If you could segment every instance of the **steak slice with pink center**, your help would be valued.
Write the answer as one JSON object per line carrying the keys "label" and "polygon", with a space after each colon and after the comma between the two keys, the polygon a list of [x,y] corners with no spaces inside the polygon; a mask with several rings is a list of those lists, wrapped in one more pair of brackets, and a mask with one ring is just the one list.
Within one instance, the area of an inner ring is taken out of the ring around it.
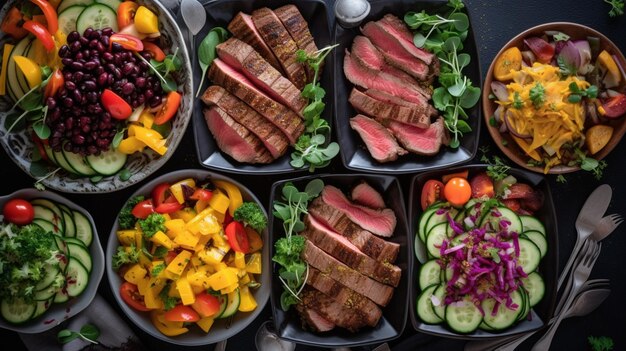
{"label": "steak slice with pink center", "polygon": [[439,117],[436,122],[432,123],[428,128],[419,128],[392,120],[389,120],[385,123],[395,136],[403,147],[412,152],[422,155],[434,155],[438,153],[445,137],[445,126],[442,117]]}
{"label": "steak slice with pink center", "polygon": [[417,47],[413,42],[413,35],[401,19],[391,14],[387,14],[380,20],[376,22],[382,26],[382,28],[398,39],[400,39],[399,42],[402,46],[408,52],[428,65],[432,64],[432,61],[437,59],[434,54]]}
{"label": "steak slice with pink center", "polygon": [[377,161],[383,163],[397,160],[398,156],[401,155],[407,154],[407,151],[400,147],[392,134],[382,125],[375,120],[363,115],[358,115],[350,119],[350,127],[357,132],[365,144],[371,156]]}
{"label": "steak slice with pink center", "polygon": [[356,332],[363,327],[368,326],[360,315],[354,309],[346,307],[331,297],[317,290],[307,286],[303,290],[300,296],[301,302],[306,308],[314,310],[323,318],[329,322],[352,332]]}
{"label": "steak slice with pink center", "polygon": [[368,183],[364,181],[362,181],[352,189],[350,198],[355,202],[368,207],[375,209],[381,209],[386,207],[386,205],[381,194]]}
{"label": "steak slice with pink center", "polygon": [[231,21],[228,25],[227,29],[237,38],[250,45],[277,70],[282,72],[282,68],[280,64],[272,51],[263,39],[253,23],[251,16],[240,11]]}
{"label": "steak slice with pink center", "polygon": [[389,119],[415,126],[423,128],[427,128],[430,123],[430,114],[428,110],[420,108],[415,109],[383,101],[378,100],[369,96],[355,88],[353,88],[349,97],[349,101],[354,108],[361,113],[373,117],[378,120],[385,120]]}
{"label": "steak slice with pink center", "polygon": [[[310,57],[315,57],[318,48],[309,29],[308,24],[298,9],[295,5],[289,4],[273,10],[297,44],[298,48],[305,51]],[[304,64],[307,75],[308,82],[312,81],[314,77],[314,71],[308,64]],[[318,77],[321,77],[323,62],[318,71]]]}

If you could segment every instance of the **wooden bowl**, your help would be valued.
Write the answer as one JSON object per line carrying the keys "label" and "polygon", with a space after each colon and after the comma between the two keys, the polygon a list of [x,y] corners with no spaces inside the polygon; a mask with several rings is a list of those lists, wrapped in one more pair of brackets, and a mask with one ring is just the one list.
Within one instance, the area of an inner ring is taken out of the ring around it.
{"label": "wooden bowl", "polygon": [[[507,49],[515,46],[523,50],[524,45],[524,39],[533,36],[541,36],[547,31],[559,31],[568,35],[574,40],[590,37],[596,37],[600,39],[600,50],[606,50],[620,61],[622,67],[626,67],[626,60],[623,54],[615,44],[603,34],[591,28],[580,24],[567,22],[553,22],[543,24],[527,29],[510,40],[498,53],[490,65],[484,81],[482,103],[487,129],[497,145],[507,157],[521,167],[539,173],[545,173],[543,167],[528,165],[529,158],[511,137],[509,133],[501,133],[496,126],[490,125],[490,119],[494,114],[497,104],[489,98],[491,91],[491,84],[494,79],[493,74],[495,60]],[[599,160],[607,156],[620,141],[626,131],[626,118],[623,116],[616,119],[612,119],[605,123],[614,127],[614,132],[607,145],[592,157]],[[573,172],[579,170],[579,166],[558,165],[549,169],[547,174],[560,174]],[[623,90],[625,85],[626,77],[623,77],[619,90]]]}

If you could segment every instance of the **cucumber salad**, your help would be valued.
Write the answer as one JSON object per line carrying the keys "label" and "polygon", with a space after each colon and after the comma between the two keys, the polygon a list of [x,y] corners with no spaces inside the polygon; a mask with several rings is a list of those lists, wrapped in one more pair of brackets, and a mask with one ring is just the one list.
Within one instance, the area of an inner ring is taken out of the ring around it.
{"label": "cucumber salad", "polygon": [[90,245],[94,238],[94,230],[88,218],[81,212],[64,204],[45,198],[27,200],[15,198],[4,204],[2,218],[0,222],[0,311],[3,319],[12,324],[21,324],[41,317],[54,304],[63,303],[82,294],[89,283],[93,262],[90,251]]}
{"label": "cucumber salad", "polygon": [[[512,177],[493,172],[476,174],[469,179],[467,171],[445,177],[441,180],[428,180],[422,190],[422,207],[424,211],[419,219],[415,245],[424,245],[429,258],[420,268],[418,276],[419,293],[416,305],[418,318],[425,324],[443,324],[456,333],[467,334],[479,329],[490,332],[502,331],[529,317],[531,308],[542,300],[545,290],[545,283],[537,268],[548,249],[545,226],[533,213],[541,208],[543,198],[540,192]],[[499,179],[494,182],[492,175]]]}

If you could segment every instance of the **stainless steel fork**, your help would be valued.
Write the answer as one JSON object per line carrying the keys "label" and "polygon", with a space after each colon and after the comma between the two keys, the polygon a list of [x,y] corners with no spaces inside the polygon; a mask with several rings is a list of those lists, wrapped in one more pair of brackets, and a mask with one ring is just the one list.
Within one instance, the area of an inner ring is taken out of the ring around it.
{"label": "stainless steel fork", "polygon": [[[572,271],[564,287],[563,293],[560,295],[560,299],[554,312],[555,317],[556,316],[566,309],[564,309],[564,305],[570,295],[575,295],[572,292],[574,275]],[[573,267],[578,267],[586,257],[590,254],[595,242],[591,240],[585,240],[578,255],[575,259]]]}

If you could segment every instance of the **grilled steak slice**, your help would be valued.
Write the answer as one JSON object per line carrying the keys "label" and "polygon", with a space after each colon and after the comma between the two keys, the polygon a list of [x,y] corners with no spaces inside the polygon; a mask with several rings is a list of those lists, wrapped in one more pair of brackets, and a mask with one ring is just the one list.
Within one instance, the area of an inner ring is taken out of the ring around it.
{"label": "grilled steak slice", "polygon": [[228,25],[227,29],[237,38],[250,45],[277,70],[282,72],[282,67],[272,51],[262,38],[255,26],[250,15],[240,12],[231,20],[231,21]]}
{"label": "grilled steak slice", "polygon": [[343,285],[339,282],[333,279],[328,275],[313,267],[309,267],[309,273],[306,283],[321,292],[333,298],[347,308],[352,309],[361,315],[366,324],[373,327],[377,325],[382,315],[382,310],[376,304],[366,297]]}
{"label": "grilled steak slice", "polygon": [[304,124],[301,118],[297,116],[294,112],[285,106],[277,102],[255,87],[253,83],[242,74],[231,67],[218,58],[216,58],[209,69],[208,76],[213,83],[221,86],[229,92],[245,102],[256,111],[273,123],[286,135],[292,145],[295,143],[304,130]]}
{"label": "grilled steak slice", "polygon": [[255,111],[244,102],[221,87],[214,85],[207,88],[202,97],[202,101],[208,105],[216,105],[226,112],[233,119],[247,128],[259,138],[270,152],[274,158],[279,158],[285,153],[289,145],[289,141],[285,135],[273,124]]}
{"label": "grilled steak slice", "polygon": [[391,65],[404,71],[419,80],[426,80],[429,75],[429,69],[427,64],[412,55],[404,46],[405,42],[387,31],[380,23],[371,21],[365,24],[361,31],[364,35],[368,37],[384,56],[386,61]]}
{"label": "grilled steak slice", "polygon": [[298,47],[296,43],[280,20],[272,10],[268,8],[260,8],[252,12],[252,19],[257,29],[261,36],[273,52],[283,68],[287,78],[300,90],[304,89],[307,79],[303,64],[296,61]]}
{"label": "grilled steak slice", "polygon": [[207,125],[215,140],[219,148],[238,162],[251,163],[269,163],[274,160],[269,151],[265,148],[260,140],[246,128],[234,120],[225,112],[218,107],[214,106],[204,110],[204,114]]}
{"label": "grilled steak slice", "polygon": [[294,305],[300,316],[303,325],[303,329],[310,329],[316,332],[325,332],[334,329],[335,325],[331,322],[327,320],[318,313],[313,309],[308,307],[301,303]]}
{"label": "grilled steak slice", "polygon": [[352,332],[356,332],[361,328],[367,325],[360,315],[355,312],[354,310],[346,308],[340,303],[335,300],[331,297],[319,291],[309,287],[305,287],[300,296],[301,302],[307,309],[311,309],[318,313],[324,319],[340,327],[347,329]]}
{"label": "grilled steak slice", "polygon": [[362,113],[375,118],[378,120],[384,120],[389,119],[415,126],[423,128],[427,128],[430,123],[430,113],[424,109],[413,109],[403,106],[398,105],[375,99],[367,95],[355,88],[353,88],[349,97],[349,101],[356,110]]}
{"label": "grilled steak slice", "polygon": [[379,305],[384,306],[390,301],[393,294],[393,288],[389,286],[376,281],[364,275],[342,263],[319,248],[307,240],[304,248],[301,254],[303,260],[335,280],[358,293],[363,295]]}
{"label": "grilled steak slice", "polygon": [[355,204],[348,200],[341,190],[331,185],[326,185],[322,191],[321,196],[324,202],[340,211],[344,212],[349,219],[361,227],[377,235],[385,237],[390,237],[394,232],[397,220],[393,210],[386,208],[382,210],[376,210]]}
{"label": "grilled steak slice", "polygon": [[402,155],[407,154],[407,151],[400,147],[394,137],[385,127],[375,120],[360,114],[350,119],[350,127],[357,132],[365,144],[370,155],[377,161],[382,163],[397,160],[398,155]]}
{"label": "grilled steak slice", "polygon": [[309,214],[331,229],[345,237],[365,254],[381,262],[394,263],[399,252],[399,244],[385,240],[360,227],[352,221],[342,212],[324,202],[321,197],[317,197],[309,206],[308,210]]}
{"label": "grilled steak slice", "polygon": [[439,117],[436,122],[432,123],[427,129],[420,128],[390,120],[386,123],[388,127],[396,137],[400,143],[409,151],[422,155],[434,155],[438,153],[444,139],[445,129],[443,118]]}
{"label": "grilled steak slice", "polygon": [[[296,43],[299,49],[303,50],[310,56],[314,56],[318,50],[313,37],[310,31],[307,23],[296,6],[289,4],[274,10],[274,12],[280,20]],[[305,68],[308,82],[312,81],[314,76],[314,71],[306,63]],[[322,64],[317,75],[321,76]]]}
{"label": "grilled steak slice", "polygon": [[432,61],[437,59],[435,55],[429,52],[415,46],[413,42],[413,35],[401,19],[391,14],[387,14],[382,19],[376,22],[385,30],[393,36],[399,39],[398,41],[407,52],[424,62],[425,64],[430,65]]}
{"label": "grilled steak slice", "polygon": [[251,46],[235,38],[230,38],[216,47],[218,55],[223,61],[235,69],[240,71],[253,82],[270,96],[279,102],[287,106],[302,117],[302,110],[307,104],[307,100],[300,95],[300,90],[284,77],[255,51]]}
{"label": "grilled steak slice", "polygon": [[399,78],[384,72],[379,72],[365,67],[357,62],[352,56],[357,56],[357,52],[352,55],[346,50],[344,61],[344,73],[347,79],[355,85],[368,89],[377,89],[411,102],[412,102],[427,109],[428,104],[428,100],[420,93],[412,89],[407,89],[407,84]]}
{"label": "grilled steak slice", "polygon": [[[369,96],[377,100],[401,106],[407,107],[414,110],[424,110],[424,108],[416,104],[402,99],[396,96],[390,94],[384,91],[375,89],[367,89],[364,93]],[[432,105],[428,105],[425,111],[428,115],[432,117],[437,115],[437,112]]]}
{"label": "grilled steak slice", "polygon": [[358,185],[353,188],[351,192],[351,197],[352,201],[371,208],[376,209],[382,209],[386,207],[386,205],[381,194],[368,183],[362,180]]}
{"label": "grilled steak slice", "polygon": [[307,229],[302,233],[308,240],[324,251],[362,274],[382,283],[396,287],[400,281],[401,273],[401,269],[395,265],[383,264],[364,254],[344,237],[327,228],[313,217],[307,215],[304,220]]}

